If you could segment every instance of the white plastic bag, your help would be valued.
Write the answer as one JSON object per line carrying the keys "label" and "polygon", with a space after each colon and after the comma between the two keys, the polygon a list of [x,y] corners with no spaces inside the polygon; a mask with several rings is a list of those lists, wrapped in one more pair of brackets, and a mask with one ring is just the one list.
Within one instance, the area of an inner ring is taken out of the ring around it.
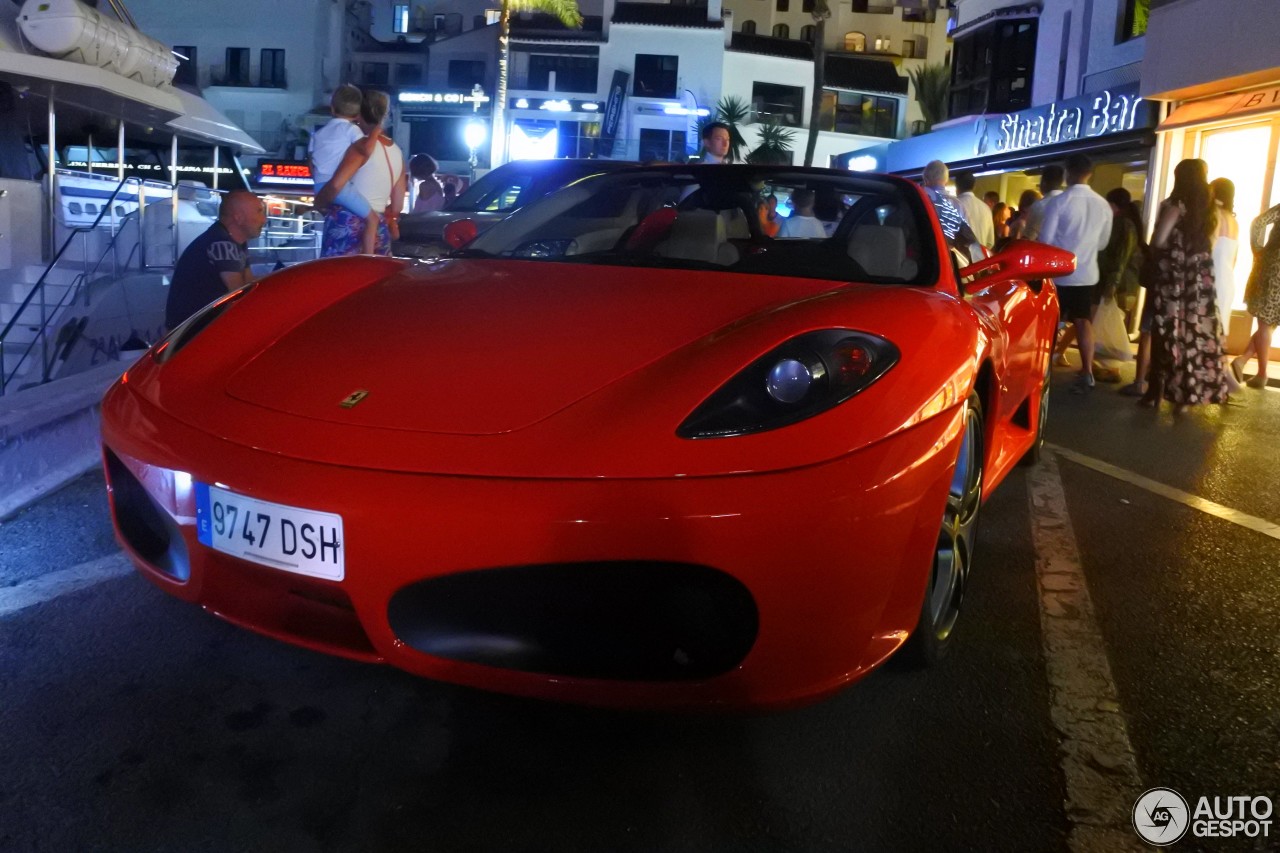
{"label": "white plastic bag", "polygon": [[1113,361],[1132,361],[1133,355],[1122,309],[1117,304],[1113,295],[1103,299],[1094,316],[1092,323],[1095,340],[1095,353],[1096,357]]}

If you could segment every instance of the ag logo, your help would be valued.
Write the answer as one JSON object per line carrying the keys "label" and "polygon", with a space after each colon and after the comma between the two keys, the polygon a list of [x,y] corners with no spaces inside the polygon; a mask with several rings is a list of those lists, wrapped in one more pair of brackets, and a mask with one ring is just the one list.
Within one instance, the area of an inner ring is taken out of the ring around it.
{"label": "ag logo", "polygon": [[1132,814],[1132,825],[1143,840],[1157,846],[1166,846],[1179,841],[1188,830],[1190,814],[1186,800],[1176,792],[1167,788],[1153,788],[1142,794],[1135,803]]}

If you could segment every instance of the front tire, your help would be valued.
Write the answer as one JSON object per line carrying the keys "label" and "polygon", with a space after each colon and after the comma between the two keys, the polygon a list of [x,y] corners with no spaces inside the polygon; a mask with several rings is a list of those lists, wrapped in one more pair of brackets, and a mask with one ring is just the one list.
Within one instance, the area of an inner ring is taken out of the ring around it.
{"label": "front tire", "polygon": [[980,399],[975,392],[967,400],[964,415],[964,431],[958,453],[918,622],[901,655],[907,665],[917,667],[932,666],[942,659],[950,647],[973,559],[982,494],[985,458],[983,413]]}

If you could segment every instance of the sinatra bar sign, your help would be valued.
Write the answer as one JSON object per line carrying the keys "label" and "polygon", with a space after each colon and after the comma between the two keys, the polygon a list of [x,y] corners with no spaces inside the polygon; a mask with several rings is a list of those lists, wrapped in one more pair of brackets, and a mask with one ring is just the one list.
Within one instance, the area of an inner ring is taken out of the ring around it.
{"label": "sinatra bar sign", "polygon": [[[1006,115],[998,121],[998,137],[995,142],[995,152],[1007,152],[1072,141],[1132,130],[1136,126],[1139,107],[1148,104],[1135,93],[1121,93],[1105,90],[1096,94]],[[984,139],[980,140],[978,153],[982,153]]]}

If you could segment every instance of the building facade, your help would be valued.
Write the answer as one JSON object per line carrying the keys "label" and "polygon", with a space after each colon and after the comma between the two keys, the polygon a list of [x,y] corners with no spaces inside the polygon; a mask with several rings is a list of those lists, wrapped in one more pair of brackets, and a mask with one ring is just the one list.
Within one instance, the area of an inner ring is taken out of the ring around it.
{"label": "building facade", "polygon": [[1267,0],[1152,0],[1145,38],[1148,54],[1142,65],[1141,95],[1162,102],[1170,112],[1159,126],[1159,155],[1162,166],[1153,179],[1153,196],[1163,198],[1172,187],[1172,169],[1181,158],[1196,157],[1208,162],[1210,178],[1227,177],[1236,185],[1235,210],[1240,223],[1242,247],[1235,268],[1232,333],[1229,345],[1242,343],[1250,319],[1243,311],[1243,295],[1252,260],[1247,248],[1249,226],[1254,216],[1280,203],[1280,178],[1276,166],[1280,137],[1280,42],[1275,37],[1276,4]]}

